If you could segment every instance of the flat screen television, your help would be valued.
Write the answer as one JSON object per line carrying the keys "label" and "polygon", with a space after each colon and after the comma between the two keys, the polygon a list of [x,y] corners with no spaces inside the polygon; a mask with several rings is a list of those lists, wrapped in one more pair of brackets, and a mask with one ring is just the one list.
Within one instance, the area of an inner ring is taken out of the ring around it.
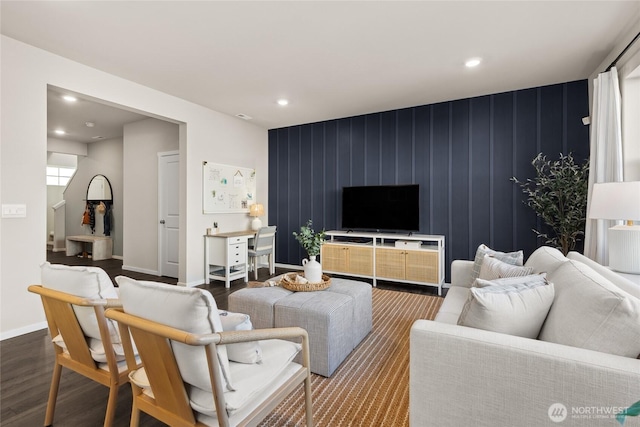
{"label": "flat screen television", "polygon": [[342,228],[346,230],[373,231],[418,231],[420,227],[419,196],[419,185],[414,184],[410,185],[360,186],[343,187],[342,196]]}

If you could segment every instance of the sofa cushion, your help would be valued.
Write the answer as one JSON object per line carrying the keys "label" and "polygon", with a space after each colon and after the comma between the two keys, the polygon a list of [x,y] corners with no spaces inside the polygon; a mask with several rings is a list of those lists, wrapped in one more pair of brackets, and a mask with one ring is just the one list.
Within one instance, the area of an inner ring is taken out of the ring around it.
{"label": "sofa cushion", "polygon": [[511,277],[526,276],[533,273],[533,268],[513,265],[502,261],[489,255],[485,255],[485,258],[482,264],[478,278],[486,280],[492,280]]}
{"label": "sofa cushion", "polygon": [[493,257],[509,264],[523,266],[523,251],[519,251],[506,253],[494,250],[483,244],[481,244],[477,249],[474,261],[472,272],[471,282],[479,277],[481,266],[483,263],[486,255],[492,255]]}
{"label": "sofa cushion", "polygon": [[476,287],[471,288],[466,302],[457,323],[461,325],[517,336],[536,339],[553,302],[554,296],[554,285],[543,279],[531,282],[518,284],[488,286],[480,288]]}
{"label": "sofa cushion", "polygon": [[556,286],[556,297],[538,339],[551,342],[634,358],[640,354],[640,300],[618,288],[587,265],[569,259],[547,276]]}
{"label": "sofa cushion", "polygon": [[[110,278],[104,270],[98,267],[76,266],[70,266],[46,262],[41,265],[41,281],[44,287],[56,290],[87,299],[118,299],[119,295]],[[73,306],[74,311],[85,336],[95,339],[101,340],[98,324],[94,308]],[[121,342],[117,324],[114,320],[106,319],[113,345]]]}
{"label": "sofa cushion", "polygon": [[468,297],[469,288],[461,286],[451,286],[448,290],[445,298],[434,320],[442,323],[457,324],[458,319]]}
{"label": "sofa cushion", "polygon": [[616,286],[626,292],[640,299],[640,286],[612,270],[604,266],[577,252],[570,252],[566,255],[568,259],[572,259],[580,262],[592,268],[599,274]]}
{"label": "sofa cushion", "polygon": [[[120,295],[123,306],[125,312],[137,316],[191,333],[200,334],[207,334],[224,331],[215,301],[210,292],[197,288],[189,288],[155,282],[139,281],[123,276],[119,276],[115,278],[120,288]],[[171,342],[181,374],[185,382],[211,392],[211,386],[205,353],[200,348],[176,342]],[[220,363],[221,374],[225,381],[227,389],[234,390],[229,367],[229,362],[225,346],[216,346]]]}
{"label": "sofa cushion", "polygon": [[[230,361],[242,363],[258,363],[262,361],[262,351],[259,342],[254,341],[250,342],[246,342],[226,345],[228,357]],[[252,330],[253,328],[249,315],[245,314],[219,310],[223,331],[245,331]]]}
{"label": "sofa cushion", "polygon": [[527,260],[524,266],[533,268],[535,273],[549,273],[553,271],[563,263],[567,261],[567,258],[558,249],[546,246],[541,246],[532,253]]}

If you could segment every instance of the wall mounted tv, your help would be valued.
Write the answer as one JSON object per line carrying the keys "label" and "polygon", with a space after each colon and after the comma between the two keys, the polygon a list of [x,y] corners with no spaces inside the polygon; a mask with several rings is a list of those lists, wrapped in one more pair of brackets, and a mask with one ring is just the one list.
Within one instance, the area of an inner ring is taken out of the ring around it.
{"label": "wall mounted tv", "polygon": [[375,231],[418,231],[420,227],[419,196],[419,184],[407,185],[363,186],[343,187],[342,196],[342,228],[346,230]]}

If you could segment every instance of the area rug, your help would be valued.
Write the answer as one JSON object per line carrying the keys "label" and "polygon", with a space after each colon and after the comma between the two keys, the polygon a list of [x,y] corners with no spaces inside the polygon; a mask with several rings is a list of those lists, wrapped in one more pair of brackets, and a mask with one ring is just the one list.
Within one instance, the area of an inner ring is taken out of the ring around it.
{"label": "area rug", "polygon": [[[373,288],[373,330],[329,378],[312,374],[313,410],[315,426],[409,426],[409,335],[411,326],[416,319],[433,319],[442,303],[443,298]],[[304,426],[304,394],[301,387],[300,391],[291,395],[263,420],[260,427]]]}

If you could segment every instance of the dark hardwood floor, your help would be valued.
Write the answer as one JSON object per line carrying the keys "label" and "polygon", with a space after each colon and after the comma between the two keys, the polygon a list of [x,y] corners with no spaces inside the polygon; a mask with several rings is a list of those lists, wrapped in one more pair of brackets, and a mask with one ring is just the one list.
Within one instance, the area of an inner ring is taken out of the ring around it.
{"label": "dark hardwood floor", "polygon": [[[5,427],[30,427],[43,425],[53,365],[54,353],[47,329],[0,341],[0,426]],[[54,426],[84,427],[99,426],[103,424],[109,389],[64,368],[60,385],[54,420]],[[124,275],[137,279],[176,284],[176,279],[149,275],[123,270],[121,260],[114,259],[101,261],[65,256],[63,252],[54,253],[49,251],[46,257],[50,262],[71,265],[91,265],[103,268],[113,280],[117,275]],[[213,282],[208,285],[198,286],[211,292],[219,308],[226,309],[228,295],[237,290],[246,287],[246,282],[240,279],[231,283],[230,289],[225,289],[223,282]],[[124,384],[120,389],[114,426],[128,426],[131,412],[131,390],[129,384]],[[437,294],[436,288],[378,281],[378,288],[433,295]],[[144,427],[165,425],[142,413],[140,425]],[[269,278],[268,269],[262,267],[259,271],[259,280],[263,281]],[[276,276],[289,270],[277,268]]]}

